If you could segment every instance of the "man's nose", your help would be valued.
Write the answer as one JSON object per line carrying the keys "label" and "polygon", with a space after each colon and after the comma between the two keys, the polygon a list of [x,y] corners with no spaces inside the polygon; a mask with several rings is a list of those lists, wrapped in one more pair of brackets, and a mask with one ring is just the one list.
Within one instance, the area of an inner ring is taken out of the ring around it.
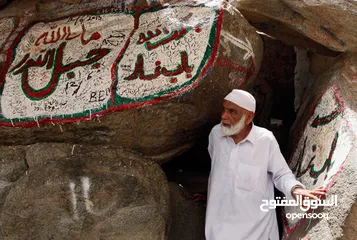
{"label": "man's nose", "polygon": [[227,112],[225,111],[223,111],[221,115],[221,119],[223,120],[227,120],[228,118]]}

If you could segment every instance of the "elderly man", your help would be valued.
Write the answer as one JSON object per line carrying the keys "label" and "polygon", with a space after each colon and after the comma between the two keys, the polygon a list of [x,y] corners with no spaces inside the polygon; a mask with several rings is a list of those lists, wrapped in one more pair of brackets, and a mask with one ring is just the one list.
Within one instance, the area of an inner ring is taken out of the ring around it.
{"label": "elderly man", "polygon": [[210,133],[208,150],[212,161],[208,187],[208,197],[205,228],[206,240],[278,240],[279,236],[275,210],[264,212],[259,209],[264,200],[274,200],[274,186],[286,195],[287,199],[296,199],[297,195],[316,199],[320,196],[325,194],[324,191],[314,190],[306,190],[300,182],[296,180],[280,151],[279,145],[271,132],[263,128],[254,125],[252,121],[254,117],[255,107],[255,99],[251,94],[245,91],[235,89],[225,97],[223,104],[223,112],[221,116],[221,123],[215,126]]}

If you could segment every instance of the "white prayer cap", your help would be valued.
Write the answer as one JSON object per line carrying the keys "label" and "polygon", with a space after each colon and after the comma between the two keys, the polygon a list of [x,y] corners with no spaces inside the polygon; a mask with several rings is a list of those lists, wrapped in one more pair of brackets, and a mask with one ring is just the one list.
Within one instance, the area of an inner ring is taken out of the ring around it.
{"label": "white prayer cap", "polygon": [[251,112],[255,113],[256,105],[256,101],[254,97],[248,92],[243,90],[237,89],[233,89],[224,99],[229,101]]}

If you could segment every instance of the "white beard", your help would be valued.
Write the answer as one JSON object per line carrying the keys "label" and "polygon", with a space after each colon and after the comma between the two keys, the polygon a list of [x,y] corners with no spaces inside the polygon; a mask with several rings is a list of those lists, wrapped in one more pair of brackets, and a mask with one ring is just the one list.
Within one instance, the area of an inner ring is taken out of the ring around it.
{"label": "white beard", "polygon": [[245,125],[246,115],[244,115],[237,123],[229,127],[225,127],[221,122],[221,129],[224,135],[228,136],[232,136],[237,134],[243,129]]}

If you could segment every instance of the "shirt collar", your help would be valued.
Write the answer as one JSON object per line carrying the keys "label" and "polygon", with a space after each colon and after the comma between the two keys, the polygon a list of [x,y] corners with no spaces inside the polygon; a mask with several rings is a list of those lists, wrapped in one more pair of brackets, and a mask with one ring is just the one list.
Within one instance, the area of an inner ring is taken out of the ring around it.
{"label": "shirt collar", "polygon": [[[252,121],[252,127],[249,133],[240,143],[242,143],[246,141],[246,140],[250,142],[254,145],[256,138],[255,130],[256,132],[256,127]],[[221,136],[220,136],[221,138],[226,137],[230,137],[225,135],[224,135],[222,131],[220,131]]]}
{"label": "shirt collar", "polygon": [[256,138],[255,130],[256,126],[255,127],[254,123],[252,123],[252,127],[249,133],[246,138],[241,141],[244,142],[246,140],[250,141],[253,145],[254,145]]}

